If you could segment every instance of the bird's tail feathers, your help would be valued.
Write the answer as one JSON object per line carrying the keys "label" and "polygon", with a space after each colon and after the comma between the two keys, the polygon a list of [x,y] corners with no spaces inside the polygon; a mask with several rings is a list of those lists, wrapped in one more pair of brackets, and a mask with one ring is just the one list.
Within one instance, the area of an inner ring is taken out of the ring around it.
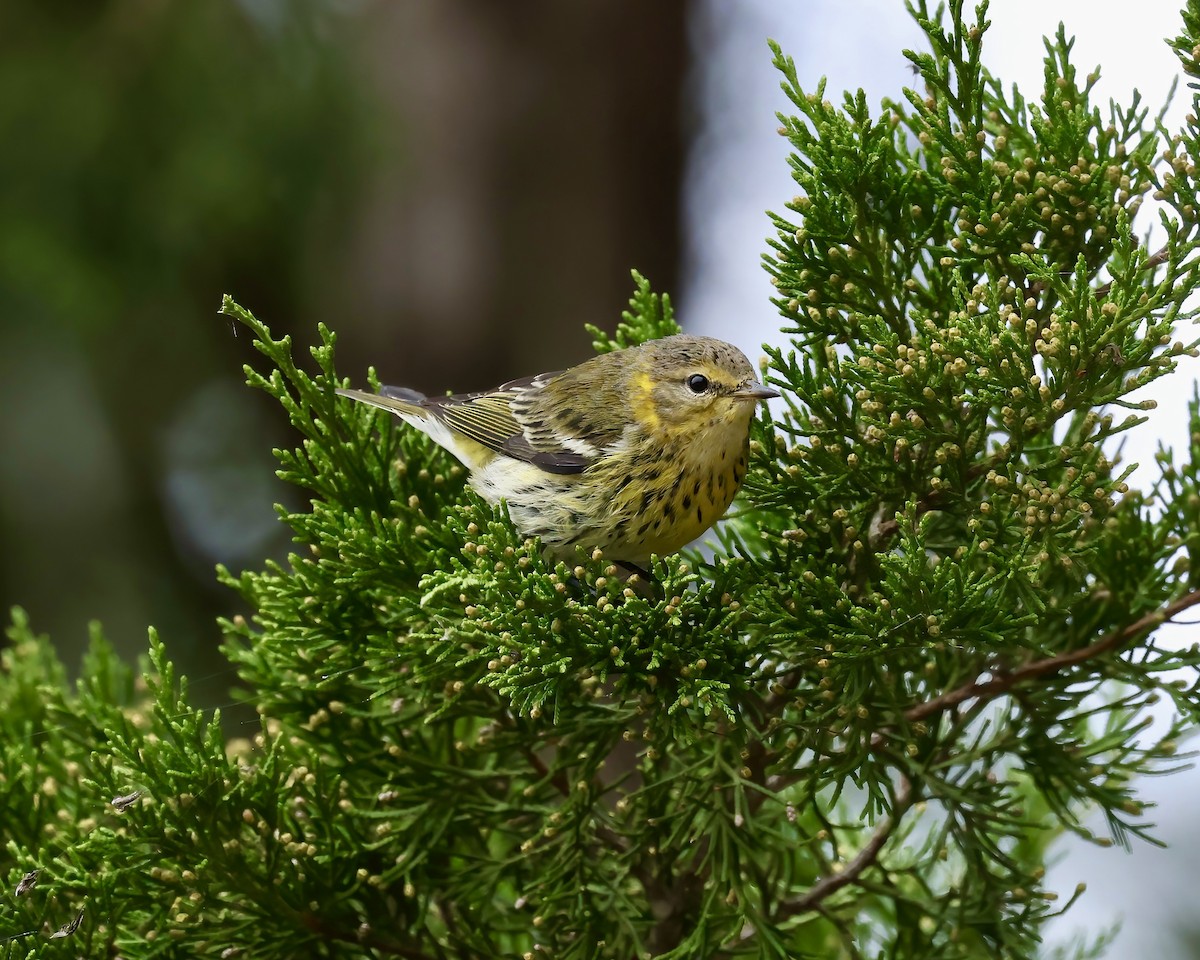
{"label": "bird's tail feathers", "polygon": [[380,395],[390,398],[404,401],[415,404],[421,404],[428,399],[426,395],[410,388],[382,385],[380,386]]}
{"label": "bird's tail feathers", "polygon": [[428,416],[423,409],[423,403],[426,399],[425,395],[410,389],[384,386],[379,394],[353,389],[337,389],[336,394],[400,415]]}

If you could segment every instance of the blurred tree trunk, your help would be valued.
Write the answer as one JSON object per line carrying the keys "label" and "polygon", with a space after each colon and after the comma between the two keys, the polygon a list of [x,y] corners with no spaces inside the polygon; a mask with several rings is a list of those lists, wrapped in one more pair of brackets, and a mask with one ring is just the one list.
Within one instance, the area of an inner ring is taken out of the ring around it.
{"label": "blurred tree trunk", "polygon": [[[233,0],[147,6],[139,0],[104,0],[68,15],[28,0],[0,6],[0,133],[11,148],[0,153],[0,438],[0,543],[0,605],[25,604],[38,628],[82,643],[86,620],[98,617],[127,654],[141,649],[147,622],[162,628],[187,674],[203,677],[216,645],[215,615],[231,612],[236,599],[213,580],[214,561],[236,568],[290,548],[270,506],[288,492],[270,484],[270,448],[292,445],[276,409],[240,384],[242,363],[261,360],[214,312],[229,292],[302,344],[315,342],[317,320],[329,320],[343,334],[339,367],[360,382],[369,363],[390,379],[434,391],[471,388],[577,361],[588,355],[584,321],[612,328],[631,293],[634,266],[665,291],[676,287],[685,7],[681,1],[635,6],[630,0],[397,2],[266,4]],[[222,692],[232,680],[225,671],[211,681]]]}
{"label": "blurred tree trunk", "polygon": [[685,2],[642,4],[596,0],[572,3],[451,0],[435,4],[375,3],[362,21],[367,64],[394,113],[392,134],[404,137],[405,170],[381,169],[367,190],[353,242],[339,252],[346,288],[325,290],[343,335],[341,368],[350,373],[374,362],[384,378],[434,391],[488,387],[503,379],[576,362],[588,354],[582,323],[613,327],[632,288],[628,270],[636,266],[660,289],[675,290],[680,246],[679,188],[686,140],[680,105],[686,73]]}

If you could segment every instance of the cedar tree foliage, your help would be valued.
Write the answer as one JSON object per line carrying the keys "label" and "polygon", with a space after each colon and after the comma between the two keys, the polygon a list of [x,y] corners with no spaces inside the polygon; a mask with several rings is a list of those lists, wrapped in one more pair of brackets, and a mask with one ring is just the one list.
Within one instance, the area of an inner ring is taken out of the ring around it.
{"label": "cedar tree foliage", "polygon": [[[334,333],[322,327],[311,373],[247,311],[228,299],[223,310],[250,330],[264,359],[248,381],[278,399],[304,442],[279,454],[281,477],[307,491],[307,509],[280,512],[298,546],[285,562],[222,578],[253,611],[224,623],[225,649],[262,721],[251,740],[225,734],[216,715],[194,708],[158,637],[139,671],[118,663],[98,630],[76,685],[18,610],[0,673],[0,809],[6,889],[0,914],[5,956],[535,958],[1030,957],[1046,921],[1081,893],[1044,888],[1049,845],[1066,831],[1101,845],[1142,842],[1150,828],[1138,778],[1180,763],[1175,744],[1198,723],[1200,653],[1155,629],[1200,601],[1200,415],[1193,401],[1190,449],[1160,452],[1148,487],[1134,490],[1119,444],[1151,405],[1138,391],[1197,352],[1184,333],[1198,279],[1197,118],[1173,133],[1141,104],[1097,106],[1063,31],[1046,43],[1045,86],[1036,96],[1007,88],[983,66],[987,7],[912,5],[929,50],[910,54],[915,89],[873,113],[861,92],[836,103],[800,88],[792,60],[772,47],[790,107],[780,118],[798,194],[780,205],[765,261],[790,346],[769,352],[764,374],[786,399],[756,424],[746,489],[710,551],[661,558],[633,580],[598,553],[555,565],[464,485],[464,469],[425,437],[386,415],[335,396]],[[589,331],[602,352],[677,331],[669,301],[636,275],[636,293],[614,337]],[[1189,2],[1174,48],[1189,76],[1198,76],[1200,2]],[[1153,246],[1141,208],[1149,194],[1162,202]]]}

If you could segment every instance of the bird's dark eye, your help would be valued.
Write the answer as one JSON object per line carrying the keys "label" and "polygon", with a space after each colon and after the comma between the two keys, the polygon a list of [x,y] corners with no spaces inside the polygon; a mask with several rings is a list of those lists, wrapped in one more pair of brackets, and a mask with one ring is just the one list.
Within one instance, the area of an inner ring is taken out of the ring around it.
{"label": "bird's dark eye", "polygon": [[710,385],[708,378],[701,374],[692,374],[685,381],[687,387],[695,394],[701,394],[708,390]]}

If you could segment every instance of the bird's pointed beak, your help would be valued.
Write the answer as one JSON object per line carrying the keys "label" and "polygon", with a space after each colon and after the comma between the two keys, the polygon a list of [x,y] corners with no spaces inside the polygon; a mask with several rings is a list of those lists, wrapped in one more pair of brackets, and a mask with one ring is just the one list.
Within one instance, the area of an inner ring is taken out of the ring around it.
{"label": "bird's pointed beak", "polygon": [[732,393],[733,397],[746,400],[759,401],[780,396],[779,392],[755,381],[748,381],[739,385]]}

